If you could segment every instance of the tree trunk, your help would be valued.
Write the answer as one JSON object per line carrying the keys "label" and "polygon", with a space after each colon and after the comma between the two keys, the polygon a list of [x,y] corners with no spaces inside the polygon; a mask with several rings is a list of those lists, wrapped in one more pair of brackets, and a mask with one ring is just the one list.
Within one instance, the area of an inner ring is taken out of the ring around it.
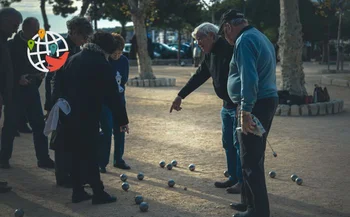
{"label": "tree trunk", "polygon": [[126,22],[120,22],[122,27],[121,28],[121,35],[126,41]]}
{"label": "tree trunk", "polygon": [[181,63],[181,55],[180,57],[181,53],[181,30],[178,30],[178,53],[177,51],[178,62],[179,66]]}
{"label": "tree trunk", "polygon": [[279,47],[281,68],[282,74],[282,82],[281,89],[289,91],[289,93],[294,95],[301,96],[308,95],[305,86],[305,76],[303,71],[302,52],[303,47],[302,32],[302,27],[300,21],[298,0],[280,0],[280,20],[279,39],[278,43]]}
{"label": "tree trunk", "polygon": [[153,79],[156,77],[153,75],[152,64],[151,60],[148,54],[146,29],[145,20],[146,16],[145,15],[145,6],[150,5],[149,0],[140,1],[136,0],[128,0],[131,10],[132,19],[134,26],[134,31],[136,36],[137,46],[137,53],[138,69],[139,75],[141,79]]}
{"label": "tree trunk", "polygon": [[84,17],[91,2],[91,0],[83,0],[80,13],[79,15],[80,17]]}
{"label": "tree trunk", "polygon": [[40,6],[43,19],[45,31],[49,31],[51,26],[49,25],[47,16],[46,11],[46,7],[45,9],[46,4],[46,0],[41,0]]}
{"label": "tree trunk", "polygon": [[163,43],[167,44],[167,39],[166,35],[167,33],[166,29],[164,29],[163,42]]}

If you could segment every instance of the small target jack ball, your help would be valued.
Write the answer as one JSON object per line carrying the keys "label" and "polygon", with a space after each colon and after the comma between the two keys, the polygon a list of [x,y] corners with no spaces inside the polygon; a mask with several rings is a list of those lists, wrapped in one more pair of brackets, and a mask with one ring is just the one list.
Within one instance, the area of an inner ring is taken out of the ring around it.
{"label": "small target jack ball", "polygon": [[291,179],[294,183],[298,177],[297,175],[293,174],[291,175]]}
{"label": "small target jack ball", "polygon": [[141,202],[139,206],[139,207],[142,212],[147,212],[149,207],[149,206],[147,202]]}
{"label": "small target jack ball", "polygon": [[177,165],[177,161],[176,160],[172,160],[171,163],[175,168]]}
{"label": "small target jack ball", "polygon": [[174,187],[175,183],[175,181],[171,179],[168,181],[168,186],[170,187]]}
{"label": "small target jack ball", "polygon": [[125,191],[128,191],[129,187],[130,187],[128,183],[126,182],[125,181],[122,185],[122,189]]}
{"label": "small target jack ball", "polygon": [[195,171],[195,165],[194,164],[190,164],[189,167],[190,172],[191,171]]}
{"label": "small target jack ball", "polygon": [[135,195],[135,202],[138,206],[139,205],[143,202],[143,197],[141,195],[137,195],[136,197]]}
{"label": "small target jack ball", "polygon": [[299,185],[302,185],[303,181],[301,178],[296,178],[295,182]]}
{"label": "small target jack ball", "polygon": [[173,166],[170,162],[168,165],[167,163],[167,168],[168,170],[172,170]]}
{"label": "small target jack ball", "polygon": [[226,171],[228,170],[224,171],[224,175],[225,177],[229,177],[230,175],[228,171]]}
{"label": "small target jack ball", "polygon": [[164,160],[163,160],[159,162],[160,167],[164,168],[166,164]]}
{"label": "small target jack ball", "polygon": [[270,170],[269,175],[271,178],[275,178],[276,176],[276,172],[272,171],[271,172]]}
{"label": "small target jack ball", "polygon": [[14,213],[14,216],[17,217],[24,217],[24,211],[21,209],[16,209]]}
{"label": "small target jack ball", "polygon": [[128,178],[126,174],[121,174],[120,177],[121,181],[125,182],[127,179]]}
{"label": "small target jack ball", "polygon": [[143,180],[144,179],[144,175],[141,171],[140,174],[139,172],[137,176],[138,180]]}

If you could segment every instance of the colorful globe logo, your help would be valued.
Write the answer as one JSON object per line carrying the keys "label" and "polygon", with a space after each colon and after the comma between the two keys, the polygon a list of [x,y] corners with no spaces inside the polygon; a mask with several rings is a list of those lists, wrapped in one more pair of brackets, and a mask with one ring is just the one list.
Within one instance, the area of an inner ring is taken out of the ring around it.
{"label": "colorful globe logo", "polygon": [[52,72],[56,71],[62,67],[66,61],[68,57],[69,52],[69,48],[67,43],[63,37],[59,34],[51,31],[45,31],[44,29],[40,29],[36,35],[32,39],[28,41],[27,55],[29,60],[33,67],[42,72]]}

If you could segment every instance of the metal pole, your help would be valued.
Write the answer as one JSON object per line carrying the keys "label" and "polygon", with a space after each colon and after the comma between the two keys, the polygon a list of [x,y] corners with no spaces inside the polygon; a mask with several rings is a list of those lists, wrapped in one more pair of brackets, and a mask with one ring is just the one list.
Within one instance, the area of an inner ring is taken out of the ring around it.
{"label": "metal pole", "polygon": [[337,71],[339,71],[340,62],[340,58],[341,52],[340,45],[341,29],[342,14],[342,10],[340,8],[339,13],[339,22],[338,29],[337,44],[337,64],[336,62],[337,66]]}

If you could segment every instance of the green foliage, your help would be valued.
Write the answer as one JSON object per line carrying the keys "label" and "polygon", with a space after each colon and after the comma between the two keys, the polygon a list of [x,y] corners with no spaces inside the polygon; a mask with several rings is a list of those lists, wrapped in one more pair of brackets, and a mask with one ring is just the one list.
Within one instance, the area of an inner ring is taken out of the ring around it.
{"label": "green foliage", "polygon": [[0,0],[0,3],[1,7],[8,7],[13,3],[17,2],[21,2],[21,0]]}
{"label": "green foliage", "polygon": [[50,1],[48,2],[53,4],[53,13],[56,15],[61,15],[62,17],[66,17],[70,14],[74,13],[77,9],[77,7],[74,7],[72,6],[74,2],[71,0],[53,0],[55,1]]}

